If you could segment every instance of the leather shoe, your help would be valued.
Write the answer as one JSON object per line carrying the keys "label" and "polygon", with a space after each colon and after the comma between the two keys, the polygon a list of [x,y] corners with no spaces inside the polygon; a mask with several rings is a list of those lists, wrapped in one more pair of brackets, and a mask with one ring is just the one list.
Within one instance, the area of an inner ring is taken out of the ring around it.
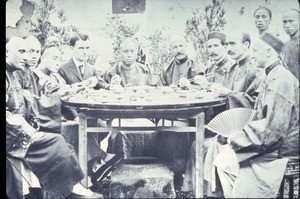
{"label": "leather shoe", "polygon": [[116,155],[112,158],[106,163],[100,167],[91,175],[91,179],[92,183],[100,182],[110,173],[113,168],[119,164],[124,157],[123,155]]}
{"label": "leather shoe", "polygon": [[94,191],[92,195],[81,195],[71,192],[70,195],[65,199],[102,199],[104,198],[102,194],[96,193]]}

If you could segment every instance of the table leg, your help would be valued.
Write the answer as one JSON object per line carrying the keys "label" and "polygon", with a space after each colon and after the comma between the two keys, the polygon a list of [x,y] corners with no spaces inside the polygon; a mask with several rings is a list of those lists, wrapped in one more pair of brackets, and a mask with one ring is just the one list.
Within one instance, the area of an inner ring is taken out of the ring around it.
{"label": "table leg", "polygon": [[195,181],[196,179],[195,188],[195,197],[198,198],[203,198],[203,188],[204,178],[203,174],[204,158],[204,112],[201,112],[196,118],[196,131],[195,142],[196,146],[195,161],[195,168],[196,172]]}
{"label": "table leg", "polygon": [[84,113],[80,113],[79,116],[79,127],[78,142],[79,140],[78,147],[78,155],[79,163],[85,175],[84,179],[82,181],[81,179],[81,184],[85,187],[87,188],[88,186],[88,182],[87,169],[88,171],[87,164],[88,161],[87,158],[87,119]]}

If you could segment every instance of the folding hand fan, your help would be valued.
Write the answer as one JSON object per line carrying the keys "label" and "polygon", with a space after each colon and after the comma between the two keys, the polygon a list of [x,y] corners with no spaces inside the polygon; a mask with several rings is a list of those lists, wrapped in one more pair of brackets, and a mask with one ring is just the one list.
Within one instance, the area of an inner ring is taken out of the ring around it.
{"label": "folding hand fan", "polygon": [[247,123],[248,122],[253,120],[255,116],[257,111],[252,109],[246,108],[235,108],[224,111],[213,118],[205,127],[209,130],[213,132],[221,135],[225,137],[227,137],[233,132],[239,131],[243,129],[243,128]]}

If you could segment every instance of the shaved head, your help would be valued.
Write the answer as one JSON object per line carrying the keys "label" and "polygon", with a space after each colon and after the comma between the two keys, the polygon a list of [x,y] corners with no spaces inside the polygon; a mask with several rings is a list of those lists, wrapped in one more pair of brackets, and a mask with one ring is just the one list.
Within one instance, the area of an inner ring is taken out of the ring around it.
{"label": "shaved head", "polygon": [[289,10],[285,10],[283,13],[283,16],[287,14],[291,14],[296,16],[300,16],[298,15],[300,14],[298,10],[294,9],[287,9]]}
{"label": "shaved head", "polygon": [[138,44],[137,40],[130,38],[129,38],[125,39],[125,40],[121,42],[119,47],[120,49],[125,48],[129,46],[134,46],[134,48],[138,49]]}
{"label": "shaved head", "polygon": [[41,48],[41,45],[38,39],[34,36],[31,35],[25,38],[26,43],[30,46],[34,46],[40,48]]}
{"label": "shaved head", "polygon": [[184,36],[180,35],[176,35],[172,37],[171,37],[169,41],[169,42],[171,46],[175,44],[173,43],[179,42],[183,43],[187,43],[187,42]]}
{"label": "shaved head", "polygon": [[28,58],[26,64],[26,65],[28,68],[33,67],[31,68],[36,68],[40,59],[41,55],[41,44],[38,39],[34,36],[30,35],[25,40],[27,44],[28,48]]}
{"label": "shaved head", "polygon": [[13,37],[7,42],[6,47],[6,63],[10,65],[12,67],[16,69],[23,69],[25,66],[25,62],[27,59],[27,47],[26,43],[24,39],[20,37]]}
{"label": "shaved head", "polygon": [[26,44],[24,39],[23,38],[14,36],[13,38],[12,36],[6,44],[6,50],[13,50],[17,48],[21,47],[25,49]]}
{"label": "shaved head", "polygon": [[60,51],[57,47],[53,46],[52,47],[46,48],[43,53],[41,59],[41,64],[40,62],[41,67],[46,69],[50,72],[52,73],[56,73],[59,69],[60,65],[61,52]]}
{"label": "shaved head", "polygon": [[175,59],[180,60],[182,60],[186,58],[187,56],[187,42],[185,38],[181,35],[174,35],[169,41],[171,50],[173,55]]}
{"label": "shaved head", "polygon": [[126,38],[121,44],[120,42],[119,51],[119,57],[124,66],[129,67],[135,62],[138,56],[138,44],[136,40],[131,38]]}
{"label": "shaved head", "polygon": [[291,9],[284,11],[282,19],[283,27],[286,33],[292,38],[298,37],[299,35],[299,11],[295,9]]}
{"label": "shaved head", "polygon": [[45,49],[42,55],[42,58],[47,56],[50,55],[57,55],[57,56],[61,54],[60,50],[56,47],[55,46],[51,46],[51,47]]}

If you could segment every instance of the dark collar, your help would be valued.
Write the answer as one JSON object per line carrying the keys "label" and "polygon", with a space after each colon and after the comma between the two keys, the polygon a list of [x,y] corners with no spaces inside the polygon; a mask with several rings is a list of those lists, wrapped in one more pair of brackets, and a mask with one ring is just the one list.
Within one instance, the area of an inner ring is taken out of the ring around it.
{"label": "dark collar", "polygon": [[6,71],[11,73],[15,71],[16,69],[16,68],[12,66],[7,63],[6,64]]}
{"label": "dark collar", "polygon": [[276,62],[267,67],[266,67],[265,71],[266,75],[268,75],[270,71],[276,67],[278,65],[280,65],[280,61],[276,61]]}
{"label": "dark collar", "polygon": [[228,60],[228,58],[229,57],[225,56],[224,57],[220,62],[216,64],[218,68],[222,67]]}
{"label": "dark collar", "polygon": [[176,59],[174,59],[177,64],[182,64],[186,62],[188,58],[187,54],[183,59],[179,60],[175,58]]}
{"label": "dark collar", "polygon": [[51,72],[47,69],[45,68],[41,68],[41,71],[47,75],[50,76]]}
{"label": "dark collar", "polygon": [[248,63],[249,57],[250,56],[246,56],[245,58],[237,62],[239,66],[241,66],[245,64],[247,61]]}

